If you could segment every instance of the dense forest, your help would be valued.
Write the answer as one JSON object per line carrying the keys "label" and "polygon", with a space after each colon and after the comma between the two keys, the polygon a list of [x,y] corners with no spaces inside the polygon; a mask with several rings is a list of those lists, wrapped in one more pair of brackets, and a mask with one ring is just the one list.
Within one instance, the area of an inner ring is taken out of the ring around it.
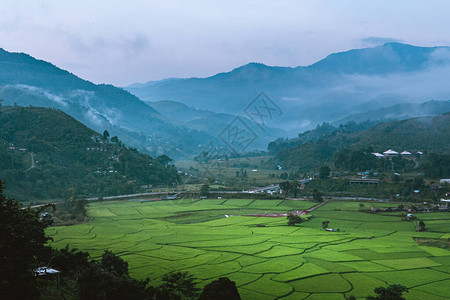
{"label": "dense forest", "polygon": [[0,178],[5,181],[9,195],[27,201],[45,200],[65,197],[69,189],[75,191],[75,197],[100,196],[137,192],[141,190],[141,186],[168,185],[177,183],[179,179],[176,168],[171,164],[171,159],[165,155],[155,158],[139,152],[133,148],[128,148],[115,136],[110,138],[108,130],[101,134],[95,132],[59,110],[33,107],[3,107],[0,116]]}

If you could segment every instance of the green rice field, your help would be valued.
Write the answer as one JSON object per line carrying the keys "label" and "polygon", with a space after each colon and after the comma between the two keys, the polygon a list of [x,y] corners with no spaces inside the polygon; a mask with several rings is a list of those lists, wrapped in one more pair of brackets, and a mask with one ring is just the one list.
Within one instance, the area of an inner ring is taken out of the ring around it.
{"label": "green rice field", "polygon": [[[411,289],[403,295],[407,299],[450,299],[450,251],[445,249],[418,245],[414,238],[448,239],[450,231],[450,213],[416,214],[426,222],[427,232],[416,232],[412,222],[402,221],[400,216],[393,214],[382,215],[359,212],[359,202],[332,201],[312,212],[310,220],[295,227],[287,226],[286,218],[252,217],[244,215],[277,212],[285,212],[291,209],[305,209],[315,206],[313,202],[296,200],[209,199],[183,199],[181,200],[145,202],[129,201],[99,202],[90,204],[90,222],[78,225],[50,227],[46,233],[53,238],[52,246],[60,248],[67,246],[90,252],[94,259],[99,258],[105,249],[111,250],[129,263],[130,275],[139,279],[150,278],[153,284],[159,284],[160,275],[173,271],[187,271],[196,277],[201,287],[215,279],[225,276],[236,282],[242,299],[345,299],[352,295],[361,299],[372,293],[375,287],[398,283]],[[336,232],[325,231],[321,225],[324,220],[330,221],[329,227],[340,230]],[[374,202],[375,207],[386,207],[390,205]],[[367,208],[372,203],[364,203]],[[256,227],[262,223],[266,227]]]}

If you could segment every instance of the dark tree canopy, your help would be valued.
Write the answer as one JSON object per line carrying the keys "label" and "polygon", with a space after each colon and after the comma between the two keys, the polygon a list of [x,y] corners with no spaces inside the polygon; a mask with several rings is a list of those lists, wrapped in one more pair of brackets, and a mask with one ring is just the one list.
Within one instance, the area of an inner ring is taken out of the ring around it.
{"label": "dark tree canopy", "polygon": [[118,276],[120,277],[129,275],[128,270],[128,262],[124,261],[123,259],[113,254],[112,251],[105,250],[105,251],[102,255],[101,263],[101,267],[109,272],[114,273]]}
{"label": "dark tree canopy", "polygon": [[372,300],[402,300],[406,299],[402,297],[403,292],[408,292],[408,288],[404,286],[397,284],[393,284],[385,288],[383,287],[378,287],[374,289],[374,292],[378,295],[376,296],[369,296],[365,299]]}
{"label": "dark tree canopy", "polygon": [[280,183],[280,187],[283,192],[286,197],[290,189],[291,185],[290,185],[289,181],[284,181]]}
{"label": "dark tree canopy", "polygon": [[287,217],[289,227],[290,226],[294,226],[295,224],[299,224],[304,222],[304,219],[297,215],[292,215],[294,214],[289,213]]}
{"label": "dark tree canopy", "polygon": [[323,201],[322,194],[319,190],[315,189],[313,191],[313,201],[316,202],[321,202]]}
{"label": "dark tree canopy", "polygon": [[319,170],[319,175],[320,179],[327,179],[329,176],[331,171],[329,167],[325,165],[323,166],[321,166]]}
{"label": "dark tree canopy", "polygon": [[206,183],[202,185],[200,190],[200,194],[203,196],[207,196],[209,195],[209,191],[210,187],[208,183]]}
{"label": "dark tree canopy", "polygon": [[29,209],[22,209],[21,205],[15,200],[7,198],[3,194],[3,182],[0,180],[0,226],[1,230],[0,239],[0,299],[33,299],[39,297],[34,271],[39,265],[39,258],[46,251],[45,244],[49,238],[46,237],[44,230],[46,225],[40,222],[39,218]]}
{"label": "dark tree canopy", "polygon": [[238,292],[235,282],[226,277],[222,277],[212,282],[205,286],[202,293],[199,298],[199,300],[240,300],[241,298]]}
{"label": "dark tree canopy", "polygon": [[163,283],[161,284],[156,292],[156,300],[175,299],[183,299],[183,297],[191,298],[198,297],[200,289],[196,285],[195,278],[187,272],[175,272],[164,275],[162,278]]}
{"label": "dark tree canopy", "polygon": [[109,138],[110,134],[108,131],[109,130],[105,130],[103,133],[103,138],[106,140]]}

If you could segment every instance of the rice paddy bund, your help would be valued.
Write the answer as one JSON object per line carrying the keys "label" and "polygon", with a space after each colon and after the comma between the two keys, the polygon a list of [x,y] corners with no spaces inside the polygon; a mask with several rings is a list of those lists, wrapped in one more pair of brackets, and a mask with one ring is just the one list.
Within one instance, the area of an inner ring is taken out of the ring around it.
{"label": "rice paddy bund", "polygon": [[[352,295],[360,299],[372,293],[375,287],[398,283],[411,289],[403,295],[408,299],[450,299],[450,251],[439,248],[418,245],[414,238],[446,239],[450,237],[450,220],[449,213],[416,214],[426,223],[427,232],[416,232],[413,222],[402,221],[398,213],[372,214],[359,212],[359,202],[346,202],[332,201],[312,212],[310,220],[295,227],[287,226],[286,218],[250,217],[245,215],[261,213],[284,212],[291,209],[307,209],[315,204],[309,201],[287,200],[217,199],[181,199],[183,200],[148,202],[126,201],[92,203],[90,207],[91,221],[82,225],[51,227],[46,233],[53,238],[52,246],[61,248],[67,246],[89,252],[94,259],[98,259],[105,249],[111,250],[129,263],[130,275],[139,279],[150,278],[155,285],[162,275],[171,271],[187,271],[197,278],[201,287],[215,279],[225,276],[236,282],[242,299],[344,299]],[[330,221],[329,226],[340,231],[331,233],[321,228],[324,220]],[[375,207],[385,207],[390,204],[374,203]],[[373,204],[365,202],[366,207]]]}

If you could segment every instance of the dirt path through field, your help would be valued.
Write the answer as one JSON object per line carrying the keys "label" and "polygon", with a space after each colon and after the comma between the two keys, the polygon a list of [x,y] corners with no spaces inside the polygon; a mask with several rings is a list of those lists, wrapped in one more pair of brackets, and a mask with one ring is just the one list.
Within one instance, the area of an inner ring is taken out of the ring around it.
{"label": "dirt path through field", "polygon": [[310,212],[324,205],[330,201],[328,200],[326,200],[314,206],[307,210],[305,211]]}

